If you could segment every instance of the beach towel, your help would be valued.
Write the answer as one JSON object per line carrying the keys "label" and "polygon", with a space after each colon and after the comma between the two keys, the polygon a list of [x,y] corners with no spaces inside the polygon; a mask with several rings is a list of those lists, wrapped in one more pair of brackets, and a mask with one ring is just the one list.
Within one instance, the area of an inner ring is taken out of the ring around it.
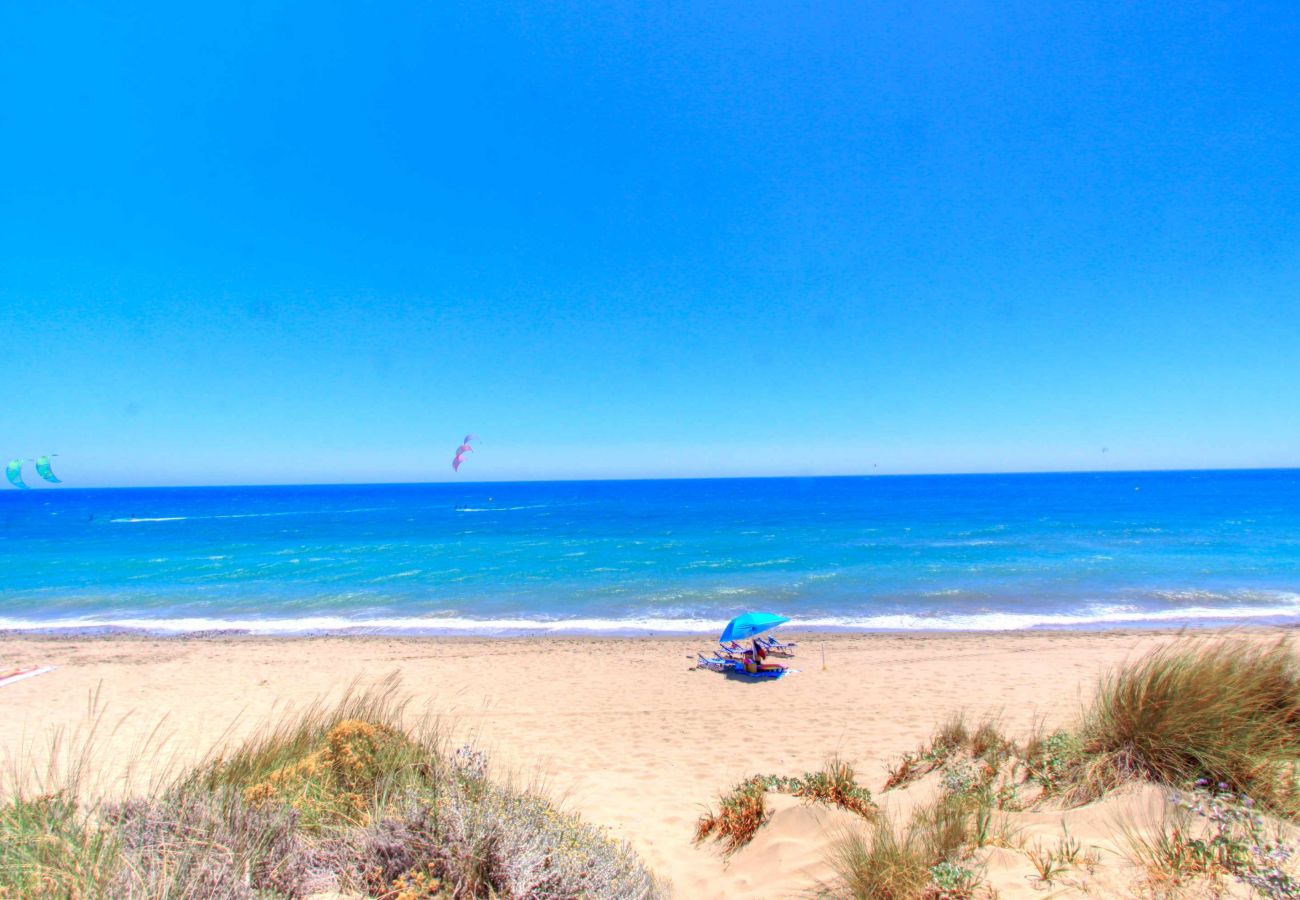
{"label": "beach towel", "polygon": [[53,666],[39,666],[7,671],[0,671],[0,687],[19,681],[53,671],[57,667]]}

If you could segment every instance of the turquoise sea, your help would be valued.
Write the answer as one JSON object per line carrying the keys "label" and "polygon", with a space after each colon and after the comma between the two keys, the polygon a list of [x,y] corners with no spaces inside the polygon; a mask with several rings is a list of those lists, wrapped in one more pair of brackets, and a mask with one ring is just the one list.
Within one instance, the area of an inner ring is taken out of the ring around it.
{"label": "turquoise sea", "polygon": [[988,629],[1300,621],[1300,470],[1268,471],[1002,475],[82,490],[65,488],[0,493],[0,629],[144,629],[163,632],[232,629],[275,634],[362,630],[392,633],[711,632],[739,612],[756,608],[788,614],[796,626],[880,630]]}

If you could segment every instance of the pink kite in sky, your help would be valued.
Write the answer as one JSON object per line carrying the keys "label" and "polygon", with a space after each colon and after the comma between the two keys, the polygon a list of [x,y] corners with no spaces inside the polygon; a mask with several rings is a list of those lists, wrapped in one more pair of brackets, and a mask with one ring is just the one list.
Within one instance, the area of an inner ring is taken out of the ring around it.
{"label": "pink kite in sky", "polygon": [[464,437],[462,444],[457,449],[452,464],[453,471],[458,471],[459,467],[468,453],[473,452],[470,442],[478,439],[476,435],[469,434]]}

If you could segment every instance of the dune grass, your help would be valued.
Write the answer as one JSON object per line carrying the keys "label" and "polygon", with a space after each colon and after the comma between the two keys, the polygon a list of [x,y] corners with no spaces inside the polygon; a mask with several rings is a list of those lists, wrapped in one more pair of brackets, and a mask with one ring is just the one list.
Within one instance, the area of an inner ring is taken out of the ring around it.
{"label": "dune grass", "polygon": [[841,882],[831,895],[860,900],[912,900],[920,896],[930,880],[929,870],[930,862],[917,837],[915,829],[908,827],[900,832],[890,819],[878,819],[869,836],[854,832],[843,837],[832,849],[831,862]]}
{"label": "dune grass", "polygon": [[1062,766],[1070,800],[1088,800],[1126,780],[1137,778],[1174,785],[1202,778],[1253,798],[1270,810],[1291,818],[1300,814],[1300,664],[1290,639],[1266,643],[1231,640],[1184,639],[1156,650],[1134,664],[1118,670],[1105,677],[1079,728],[1075,755]]}
{"label": "dune grass", "polygon": [[0,898],[59,897],[100,897],[99,889],[107,880],[119,857],[117,841],[113,834],[88,826],[84,815],[75,800],[63,795],[52,794],[34,797],[17,797],[0,807]]}
{"label": "dune grass", "polygon": [[972,896],[980,880],[978,872],[962,864],[972,843],[972,808],[966,799],[956,795],[943,795],[930,806],[919,810],[902,828],[886,817],[878,817],[869,832],[852,831],[844,835],[832,848],[830,862],[839,879],[837,885],[826,893],[831,896],[854,900],[918,900],[929,897],[942,897],[954,900]]}
{"label": "dune grass", "polygon": [[1270,811],[1289,818],[1300,818],[1300,660],[1289,638],[1267,643],[1237,639],[1182,638],[1157,649],[1135,662],[1106,674],[1074,729],[1035,733],[1021,746],[1004,737],[993,720],[984,720],[972,729],[959,714],[945,719],[926,746],[903,755],[888,771],[885,790],[902,787],[931,772],[949,768],[952,760],[969,759],[988,775],[1010,764],[1023,778],[1037,786],[1040,799],[1058,797],[1067,803],[1087,802],[1128,781],[1143,780],[1176,786],[1203,778],[1254,798]]}
{"label": "dune grass", "polygon": [[202,897],[268,900],[335,891],[385,898],[655,898],[664,890],[627,845],[553,805],[536,785],[518,785],[490,777],[485,756],[466,747],[449,754],[435,722],[426,718],[409,723],[395,678],[367,690],[350,690],[335,705],[318,704],[264,728],[239,746],[180,775],[150,794],[117,802],[81,804],[82,786],[71,777],[60,790],[33,795],[15,787],[0,804],[0,897],[149,898]]}
{"label": "dune grass", "polygon": [[[938,773],[939,799],[901,828],[879,820],[872,831],[851,834],[835,846],[830,859],[840,878],[831,894],[854,898],[970,897],[979,880],[963,863],[981,845],[1009,846],[1010,834],[998,833],[994,811],[1048,803],[1076,804],[1091,801],[1130,781],[1147,781],[1174,787],[1195,783],[1198,799],[1154,836],[1132,832],[1128,838],[1132,860],[1147,871],[1153,887],[1176,890],[1198,880],[1234,877],[1261,895],[1274,898],[1300,898],[1300,885],[1290,867],[1300,850],[1266,829],[1260,811],[1285,819],[1300,819],[1300,662],[1290,639],[1265,642],[1237,639],[1183,637],[1105,675],[1074,728],[1035,733],[1023,746],[1010,741],[988,718],[972,728],[960,714],[944,719],[927,744],[905,755],[888,770],[885,790],[903,787],[930,773]],[[1050,888],[1066,871],[1097,862],[1067,834],[1054,845],[1020,848],[1034,866],[1040,886]],[[1194,815],[1207,819],[1199,831],[1188,824]]]}

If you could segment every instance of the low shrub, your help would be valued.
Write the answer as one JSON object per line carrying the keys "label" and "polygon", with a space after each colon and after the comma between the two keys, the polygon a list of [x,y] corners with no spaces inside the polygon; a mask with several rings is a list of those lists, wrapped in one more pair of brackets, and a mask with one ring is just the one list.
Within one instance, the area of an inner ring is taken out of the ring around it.
{"label": "low shrub", "polygon": [[297,812],[280,805],[261,809],[247,805],[237,793],[176,795],[159,800],[134,800],[105,807],[102,818],[117,840],[121,857],[107,892],[107,896],[136,897],[190,897],[253,898],[267,894],[282,897],[301,897],[308,874],[308,858],[296,830]]}
{"label": "low shrub", "polygon": [[930,867],[930,883],[933,887],[932,893],[944,900],[963,900],[973,897],[981,879],[978,873],[961,865],[945,861]]}
{"label": "low shrub", "polygon": [[1226,782],[1213,786],[1203,778],[1190,791],[1173,793],[1169,798],[1174,811],[1154,836],[1140,836],[1130,830],[1127,835],[1132,860],[1147,870],[1150,882],[1177,888],[1197,879],[1217,880],[1229,875],[1270,900],[1293,900],[1300,897],[1300,880],[1291,864],[1300,848],[1266,827],[1251,798],[1228,791]]}
{"label": "low shrub", "polygon": [[762,776],[754,776],[740,783],[720,798],[718,812],[706,811],[697,822],[694,841],[698,843],[711,837],[724,843],[726,852],[733,852],[748,843],[756,832],[771,816],[766,804],[766,796],[769,786],[769,779]]}
{"label": "low shrub", "polygon": [[467,747],[449,756],[432,728],[405,729],[391,679],[372,692],[350,692],[336,707],[313,706],[297,718],[269,727],[225,757],[216,757],[151,796],[85,810],[69,799],[74,790],[27,799],[20,792],[0,806],[0,898],[215,898],[271,900],[341,890],[388,898],[502,898],[646,900],[663,896],[663,888],[628,845],[550,803],[539,791],[489,779],[486,756]]}
{"label": "low shrub", "polygon": [[1027,778],[1040,784],[1043,798],[1060,792],[1071,776],[1084,761],[1082,748],[1076,736],[1064,730],[1058,730],[1048,735],[1035,734],[1026,745],[1023,751],[1023,761]]}
{"label": "low shrub", "polygon": [[972,732],[961,713],[950,716],[934,733],[928,743],[915,751],[906,753],[888,770],[884,790],[902,787],[938,769],[943,768],[953,759],[968,758],[980,761],[983,769],[994,772],[1007,760],[1016,755],[1016,746],[1005,737],[994,719],[982,719]]}
{"label": "low shrub", "polygon": [[766,800],[767,791],[785,793],[811,801],[840,807],[869,819],[874,818],[877,808],[868,789],[858,784],[853,766],[836,757],[831,757],[822,769],[796,777],[756,775],[740,783],[720,798],[718,812],[706,811],[697,822],[694,840],[698,843],[710,837],[723,842],[728,853],[733,852],[750,841],[755,833],[771,816]]}
{"label": "low shrub", "polygon": [[252,806],[285,805],[300,811],[307,825],[316,826],[329,821],[366,822],[381,783],[403,773],[419,772],[431,780],[433,771],[428,754],[405,734],[389,726],[356,719],[347,719],[335,725],[324,735],[321,747],[269,773],[265,779],[243,789],[243,798]]}
{"label": "low shrub", "polygon": [[867,818],[873,818],[878,809],[868,789],[858,784],[855,772],[851,765],[837,757],[831,757],[821,770],[806,773],[798,778],[769,777],[766,781],[768,789],[819,802],[840,807]]}

